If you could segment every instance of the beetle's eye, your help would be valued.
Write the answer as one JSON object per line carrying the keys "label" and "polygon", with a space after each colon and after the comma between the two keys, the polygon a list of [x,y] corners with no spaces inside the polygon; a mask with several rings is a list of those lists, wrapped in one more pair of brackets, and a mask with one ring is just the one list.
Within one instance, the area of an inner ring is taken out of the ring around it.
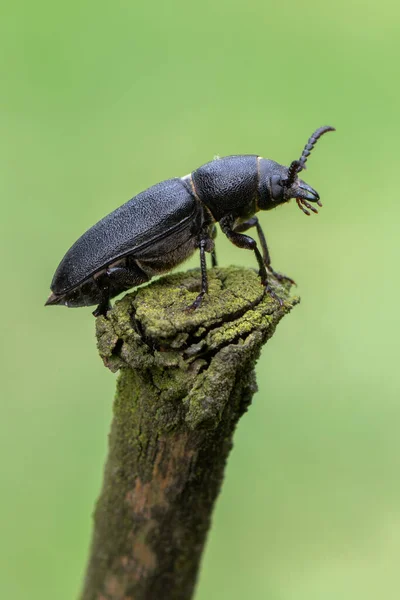
{"label": "beetle's eye", "polygon": [[275,175],[271,178],[271,182],[272,200],[276,202],[282,201],[283,200],[284,188],[282,184],[282,181],[280,176]]}

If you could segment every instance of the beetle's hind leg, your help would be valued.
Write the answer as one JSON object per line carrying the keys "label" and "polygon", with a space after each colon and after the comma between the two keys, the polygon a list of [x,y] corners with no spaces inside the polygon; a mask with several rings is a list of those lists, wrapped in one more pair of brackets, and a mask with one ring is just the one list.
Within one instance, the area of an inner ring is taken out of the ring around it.
{"label": "beetle's hind leg", "polygon": [[107,273],[103,273],[94,279],[99,289],[100,293],[101,300],[96,309],[92,312],[93,316],[97,317],[103,315],[104,317],[111,308],[110,297],[110,288],[109,279]]}
{"label": "beetle's hind leg", "polygon": [[135,261],[131,261],[126,264],[118,263],[114,266],[109,266],[105,272],[98,276],[95,280],[99,288],[101,295],[101,299],[99,305],[93,313],[95,317],[102,315],[106,316],[106,314],[111,307],[110,299],[122,292],[146,282],[151,278],[137,265]]}
{"label": "beetle's hind leg", "polygon": [[107,273],[112,291],[111,297],[137,286],[150,280],[150,277],[142,270],[134,259],[127,259],[127,264],[118,264],[114,266],[109,266],[107,269]]}
{"label": "beetle's hind leg", "polygon": [[269,252],[265,236],[258,219],[255,215],[254,217],[240,224],[234,228],[234,232],[244,232],[252,227],[256,227],[257,232],[259,239],[263,257],[264,263],[270,273],[279,281],[289,281],[292,285],[296,285],[295,281],[291,278],[274,270],[272,266]]}

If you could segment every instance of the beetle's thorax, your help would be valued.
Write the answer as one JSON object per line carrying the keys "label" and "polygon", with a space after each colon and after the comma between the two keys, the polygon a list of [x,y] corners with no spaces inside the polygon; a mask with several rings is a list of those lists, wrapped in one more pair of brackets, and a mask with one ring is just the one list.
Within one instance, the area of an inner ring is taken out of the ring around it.
{"label": "beetle's thorax", "polygon": [[258,191],[258,157],[254,155],[235,155],[214,160],[202,166],[183,179],[190,184],[191,190],[195,198],[203,204],[211,213],[215,221],[219,221],[227,215],[241,219],[251,216],[257,211]]}

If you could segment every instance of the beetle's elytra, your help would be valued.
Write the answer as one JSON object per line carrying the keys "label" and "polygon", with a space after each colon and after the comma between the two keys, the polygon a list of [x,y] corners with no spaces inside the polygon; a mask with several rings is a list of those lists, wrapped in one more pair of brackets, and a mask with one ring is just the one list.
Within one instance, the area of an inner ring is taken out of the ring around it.
{"label": "beetle's elytra", "polygon": [[[230,241],[238,247],[253,250],[258,263],[261,282],[273,296],[268,284],[267,270],[282,280],[286,277],[273,271],[265,237],[255,213],[261,210],[269,210],[294,198],[303,212],[308,215],[318,210],[309,201],[322,206],[318,193],[298,177],[317,140],[327,131],[335,131],[332,126],[318,128],[309,139],[299,160],[294,161],[287,167],[256,155],[236,155],[213,160],[184,177],[170,179],[159,183],[139,194],[98,222],[79,238],[64,256],[54,275],[51,285],[52,292],[45,305],[64,305],[70,307],[98,305],[93,314],[97,316],[106,313],[110,306],[110,299],[122,292],[150,280],[154,275],[167,272],[182,262],[199,249],[202,281],[201,291],[190,308],[197,308],[207,292],[207,276],[205,252],[211,252],[213,266],[216,265],[214,242],[217,221]],[[259,237],[261,253],[254,238],[243,233],[255,226]]]}

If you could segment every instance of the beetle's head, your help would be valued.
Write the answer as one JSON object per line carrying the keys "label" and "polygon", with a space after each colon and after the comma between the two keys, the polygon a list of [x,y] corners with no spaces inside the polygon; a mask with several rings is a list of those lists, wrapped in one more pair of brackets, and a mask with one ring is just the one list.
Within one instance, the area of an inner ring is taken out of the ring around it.
{"label": "beetle's head", "polygon": [[275,172],[270,179],[271,199],[275,205],[286,202],[292,198],[295,198],[300,209],[307,215],[311,214],[309,210],[315,213],[319,211],[308,202],[315,203],[322,206],[318,192],[302,180],[298,178],[298,174],[305,168],[305,164],[310,153],[318,139],[326,132],[336,130],[332,127],[326,126],[317,129],[309,139],[299,160],[294,160],[288,168],[279,165],[279,169],[275,167]]}

